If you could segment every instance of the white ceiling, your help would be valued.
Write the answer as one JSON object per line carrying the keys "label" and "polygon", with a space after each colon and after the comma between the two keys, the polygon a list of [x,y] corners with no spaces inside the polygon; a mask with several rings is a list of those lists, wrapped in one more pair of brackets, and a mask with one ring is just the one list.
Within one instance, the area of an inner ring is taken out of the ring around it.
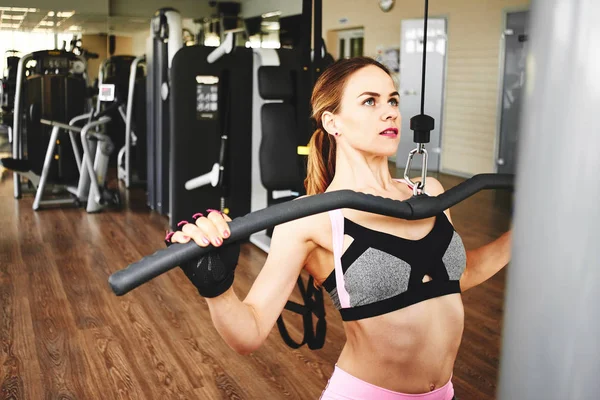
{"label": "white ceiling", "polygon": [[159,9],[166,6],[174,8],[180,12],[183,18],[198,18],[209,16],[217,10],[209,5],[209,0],[99,0],[94,2],[81,0],[0,0],[0,30],[41,31],[96,33],[110,33],[115,32],[132,34],[148,29],[152,15]]}
{"label": "white ceiling", "polygon": [[[54,31],[60,33],[116,33],[126,35],[148,30],[151,17],[156,10],[166,6],[174,8],[180,12],[183,18],[192,19],[206,17],[216,12],[216,8],[209,6],[209,0],[97,0],[93,1],[77,0],[0,0],[0,30],[41,31]],[[302,0],[232,0],[241,2],[242,17],[254,16],[279,9],[284,16],[301,12]]]}

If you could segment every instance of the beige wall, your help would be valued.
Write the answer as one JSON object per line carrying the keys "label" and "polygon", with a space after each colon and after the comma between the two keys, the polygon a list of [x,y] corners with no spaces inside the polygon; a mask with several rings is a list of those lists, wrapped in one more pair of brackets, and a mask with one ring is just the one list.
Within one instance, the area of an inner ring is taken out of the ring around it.
{"label": "beige wall", "polygon": [[150,29],[142,32],[137,33],[132,36],[132,54],[136,56],[140,56],[146,54],[146,47],[148,38],[150,35]]}
{"label": "beige wall", "polygon": [[107,58],[108,52],[108,37],[105,35],[82,35],[82,47],[92,53],[97,53],[99,57],[96,59],[92,59],[88,60],[88,72],[89,80],[90,84],[94,82],[98,75],[100,64]]}
{"label": "beige wall", "polygon": [[[496,152],[500,54],[500,41],[505,10],[519,10],[528,8],[529,0],[440,0],[429,3],[429,17],[446,17],[448,22],[448,40],[446,90],[443,114],[442,150],[441,167],[443,171],[467,176],[479,173],[494,172]],[[400,46],[401,19],[423,18],[423,1],[397,0],[393,10],[383,14],[375,0],[323,0],[323,32],[329,51],[336,55],[335,30],[363,27],[365,38],[365,56],[376,56],[377,46]],[[340,18],[347,18],[346,24],[340,24]]]}
{"label": "beige wall", "polygon": [[114,55],[132,55],[133,50],[132,43],[133,45],[132,37],[122,36],[116,36],[115,45],[115,50]]}
{"label": "beige wall", "polygon": [[[97,35],[82,35],[82,47],[91,52],[96,53],[100,56],[96,59],[92,59],[88,60],[88,74],[90,83],[93,83],[98,76],[99,68],[102,62],[107,59],[109,55],[108,51],[109,49],[108,36],[103,34],[99,34]],[[125,36],[116,36],[115,45],[115,50],[114,55],[133,55],[133,38]]]}

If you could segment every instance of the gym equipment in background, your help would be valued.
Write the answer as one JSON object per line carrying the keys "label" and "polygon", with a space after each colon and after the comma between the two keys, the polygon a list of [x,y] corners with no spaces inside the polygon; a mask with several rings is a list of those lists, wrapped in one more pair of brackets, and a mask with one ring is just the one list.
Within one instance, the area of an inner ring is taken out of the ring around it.
{"label": "gym equipment in background", "polygon": [[[57,121],[68,123],[71,119],[84,113],[89,104],[86,100],[88,96],[86,66],[85,59],[72,53],[55,50],[44,50],[25,55],[19,60],[17,72],[13,126],[13,158],[2,160],[5,167],[14,171],[14,197],[20,199],[23,187],[20,178],[22,174],[35,188],[38,184],[50,138],[50,127],[41,123],[42,119]],[[74,151],[66,134],[58,135],[54,156],[55,161],[48,171],[48,182],[59,185],[67,185],[77,180],[79,173]]]}
{"label": "gym equipment in background", "polygon": [[[241,47],[231,47],[230,53],[225,52],[222,47],[188,46],[178,51],[173,60],[171,70],[171,133],[170,206],[170,226],[174,229],[179,221],[187,219],[200,210],[219,207],[233,217],[246,214],[250,210],[251,163],[250,159],[252,131],[252,49]],[[206,173],[215,169],[212,180],[216,186],[209,185],[211,179]]]}
{"label": "gym equipment in background", "polygon": [[151,34],[148,39],[146,56],[147,74],[146,110],[147,120],[147,202],[150,208],[164,215],[169,214],[169,159],[171,138],[169,137],[170,127],[170,120],[169,107],[173,75],[170,71],[175,54],[183,45],[181,16],[177,10],[170,8],[164,8],[156,11],[151,21]]}
{"label": "gym equipment in background", "polygon": [[147,178],[147,143],[146,126],[147,122],[146,107],[146,57],[144,55],[135,58],[131,64],[129,76],[125,125],[125,143],[123,147],[119,152],[118,161],[118,178],[124,181],[126,189],[134,185],[145,185]]}

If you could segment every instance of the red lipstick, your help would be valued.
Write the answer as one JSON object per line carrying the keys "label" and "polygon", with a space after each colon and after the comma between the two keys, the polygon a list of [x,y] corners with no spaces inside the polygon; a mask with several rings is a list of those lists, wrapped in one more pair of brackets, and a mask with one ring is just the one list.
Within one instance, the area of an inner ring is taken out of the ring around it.
{"label": "red lipstick", "polygon": [[397,137],[398,133],[398,129],[396,128],[388,128],[381,132],[380,131],[380,135],[393,138]]}

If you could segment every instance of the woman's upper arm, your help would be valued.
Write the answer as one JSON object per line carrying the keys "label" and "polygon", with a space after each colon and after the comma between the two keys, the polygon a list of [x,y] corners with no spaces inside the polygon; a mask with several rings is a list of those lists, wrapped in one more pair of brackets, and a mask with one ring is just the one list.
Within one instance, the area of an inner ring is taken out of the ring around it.
{"label": "woman's upper arm", "polygon": [[276,226],[273,232],[270,249],[266,262],[243,302],[253,308],[262,341],[266,338],[282,311],[295,286],[297,279],[303,268],[309,255],[316,246],[311,237],[310,223],[307,223],[310,217]]}

